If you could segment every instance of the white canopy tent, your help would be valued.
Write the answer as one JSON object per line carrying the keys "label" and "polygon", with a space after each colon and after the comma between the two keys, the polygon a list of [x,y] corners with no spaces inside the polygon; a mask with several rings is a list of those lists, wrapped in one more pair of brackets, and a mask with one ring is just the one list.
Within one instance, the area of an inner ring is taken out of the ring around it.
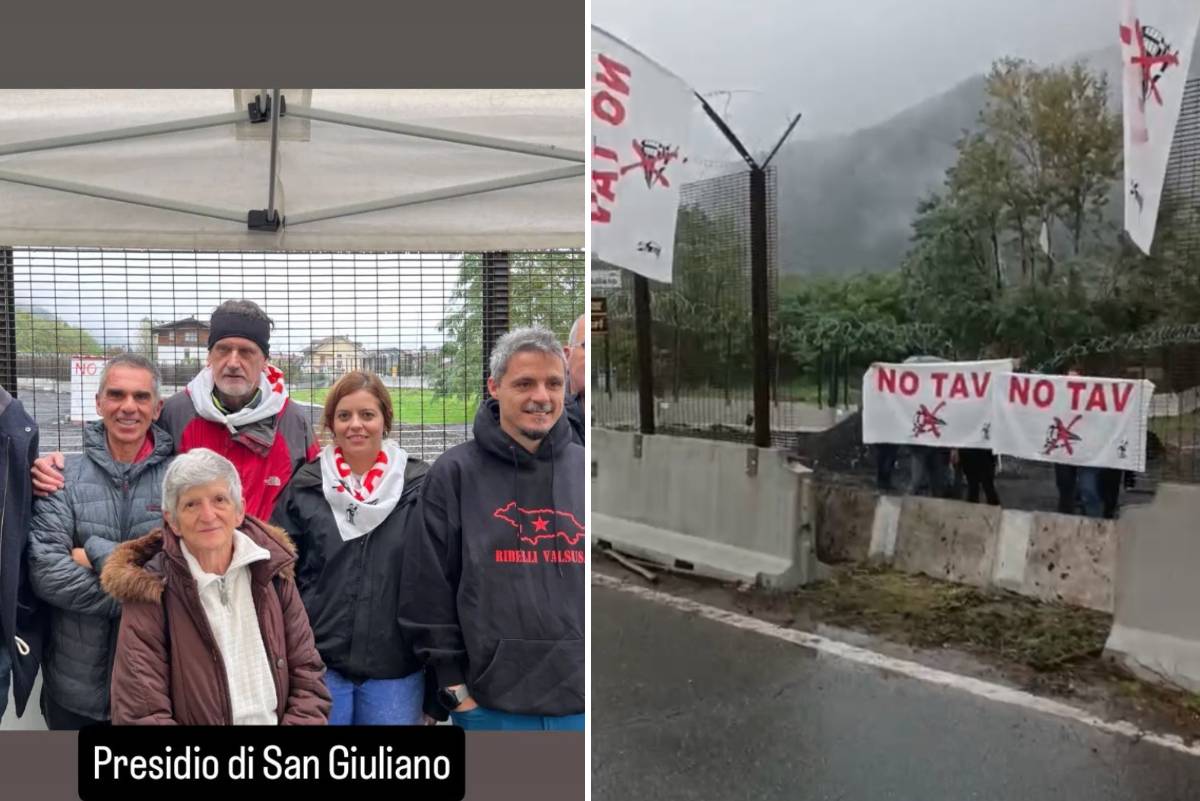
{"label": "white canopy tent", "polygon": [[[582,247],[584,242],[584,96],[581,90],[258,90],[0,90],[0,246],[65,246],[257,251],[475,251]],[[282,97],[255,124],[247,107],[257,99],[260,112],[271,96]],[[283,223],[251,229],[250,214]]]}

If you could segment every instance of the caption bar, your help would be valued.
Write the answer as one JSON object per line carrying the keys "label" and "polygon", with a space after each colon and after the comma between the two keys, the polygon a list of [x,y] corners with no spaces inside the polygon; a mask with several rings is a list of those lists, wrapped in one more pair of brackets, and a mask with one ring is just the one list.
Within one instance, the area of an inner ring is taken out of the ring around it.
{"label": "caption bar", "polygon": [[461,728],[446,726],[424,727],[88,727],[79,734],[79,795],[82,801],[102,801],[124,792],[169,792],[173,801],[192,797],[212,799],[215,794],[291,790],[303,783],[305,790],[353,791],[356,801],[373,798],[395,800],[397,792],[412,793],[423,799],[459,800],[465,795],[464,734]]}

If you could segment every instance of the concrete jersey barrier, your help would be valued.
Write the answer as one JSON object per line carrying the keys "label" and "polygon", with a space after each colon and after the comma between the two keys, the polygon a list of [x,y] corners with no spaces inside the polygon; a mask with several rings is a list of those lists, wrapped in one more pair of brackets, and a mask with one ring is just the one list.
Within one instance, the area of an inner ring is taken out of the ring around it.
{"label": "concrete jersey barrier", "polygon": [[717,578],[753,582],[771,588],[791,588],[812,579],[814,572],[811,472],[788,465],[783,452],[776,449],[760,449],[733,443],[672,436],[651,436],[593,428],[591,434],[593,471],[592,512],[593,538],[627,552]]}

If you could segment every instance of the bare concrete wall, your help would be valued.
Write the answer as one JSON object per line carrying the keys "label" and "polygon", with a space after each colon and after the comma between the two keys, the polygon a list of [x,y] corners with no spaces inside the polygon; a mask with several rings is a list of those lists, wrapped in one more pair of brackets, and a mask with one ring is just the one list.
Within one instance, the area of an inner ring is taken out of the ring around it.
{"label": "bare concrete wall", "polygon": [[999,508],[956,501],[917,497],[905,497],[902,504],[893,565],[902,570],[923,573],[939,579],[981,587],[989,586],[993,574],[1001,512]]}
{"label": "bare concrete wall", "polygon": [[[730,548],[798,565],[811,557],[813,527],[808,470],[788,466],[784,453],[775,449],[760,449],[732,443],[673,436],[643,436],[626,432],[592,429],[593,487],[592,512],[609,520],[609,528],[621,527],[615,520],[639,524],[635,535],[641,539],[657,538],[677,551],[688,546],[677,534],[720,548],[707,548],[699,552],[717,560],[726,560]],[[696,550],[679,557],[693,561]],[[803,581],[807,568],[799,567]]]}
{"label": "bare concrete wall", "polygon": [[813,486],[815,516],[817,557],[823,562],[832,564],[843,562],[864,562],[868,557],[876,505],[876,496],[874,492],[858,487],[818,483]]}
{"label": "bare concrete wall", "polygon": [[1048,601],[1056,601],[1111,612],[1113,608],[1114,585],[1116,572],[1117,526],[1113,521],[1052,513],[1034,513],[1026,564],[1026,574],[1020,593]]}
{"label": "bare concrete wall", "polygon": [[1200,692],[1200,486],[1162,483],[1152,504],[1127,510],[1120,521],[1116,571],[1114,627],[1105,649],[1110,655],[1138,673]]}

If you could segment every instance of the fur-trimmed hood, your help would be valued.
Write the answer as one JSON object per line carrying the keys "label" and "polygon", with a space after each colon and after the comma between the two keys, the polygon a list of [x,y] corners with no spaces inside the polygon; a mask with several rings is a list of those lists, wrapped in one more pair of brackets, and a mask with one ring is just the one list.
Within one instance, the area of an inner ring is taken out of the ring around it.
{"label": "fur-trimmed hood", "polygon": [[[122,543],[110,555],[101,575],[101,584],[104,590],[121,602],[160,602],[166,580],[168,560],[175,563],[185,575],[189,574],[183,555],[180,537],[168,524],[142,537]],[[294,579],[296,546],[284,530],[247,515],[238,528],[256,544],[271,552],[270,560],[250,565],[251,575],[255,581],[266,583],[276,575],[289,580]]]}

